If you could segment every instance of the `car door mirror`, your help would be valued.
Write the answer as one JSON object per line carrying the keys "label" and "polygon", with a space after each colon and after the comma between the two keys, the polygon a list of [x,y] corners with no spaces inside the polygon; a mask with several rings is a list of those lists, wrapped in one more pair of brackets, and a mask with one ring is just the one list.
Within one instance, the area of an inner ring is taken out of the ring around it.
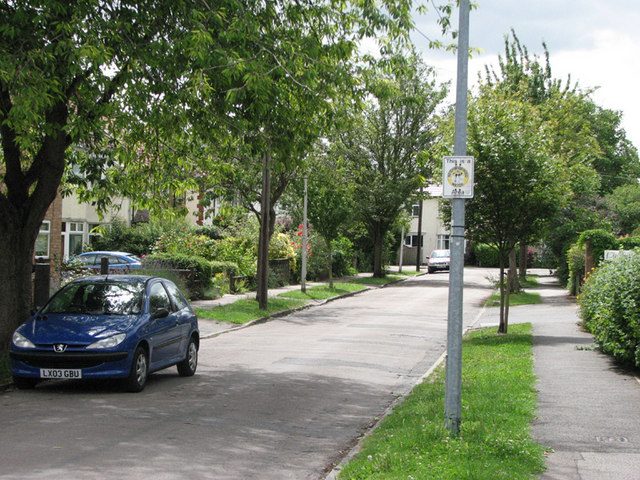
{"label": "car door mirror", "polygon": [[152,313],[151,317],[152,321],[154,319],[164,318],[168,316],[169,315],[169,311],[165,308],[158,308]]}

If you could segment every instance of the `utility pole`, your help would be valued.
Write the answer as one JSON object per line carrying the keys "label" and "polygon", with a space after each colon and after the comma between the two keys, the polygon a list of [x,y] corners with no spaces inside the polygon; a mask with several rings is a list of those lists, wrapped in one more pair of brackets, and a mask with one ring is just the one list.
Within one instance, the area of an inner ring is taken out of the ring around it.
{"label": "utility pole", "polygon": [[400,252],[399,257],[399,272],[402,273],[403,263],[404,240],[405,234],[404,225],[403,227],[402,225],[401,232]]}
{"label": "utility pole", "polygon": [[[452,435],[458,436],[460,431],[461,415],[462,338],[463,318],[462,306],[463,302],[464,237],[465,229],[465,198],[452,198],[451,203],[452,211],[450,253],[451,257],[448,308],[445,408],[445,425]],[[459,27],[457,57],[457,75],[455,121],[455,133],[454,156],[466,156],[467,124],[467,94],[469,35],[469,15],[470,7],[469,0],[459,0]]]}
{"label": "utility pole", "polygon": [[422,250],[423,245],[422,236],[422,227],[423,205],[423,186],[421,186],[420,189],[419,210],[418,215],[417,249],[416,266],[416,271],[420,273]]}
{"label": "utility pole", "polygon": [[307,260],[307,247],[308,241],[307,222],[308,224],[307,215],[308,189],[308,179],[306,174],[304,177],[304,189],[303,212],[303,229],[301,257],[301,291],[306,293]]}

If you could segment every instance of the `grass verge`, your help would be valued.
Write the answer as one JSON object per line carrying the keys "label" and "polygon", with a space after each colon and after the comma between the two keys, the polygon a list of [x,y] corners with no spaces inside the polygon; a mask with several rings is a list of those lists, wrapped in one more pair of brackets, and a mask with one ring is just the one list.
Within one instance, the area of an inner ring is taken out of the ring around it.
{"label": "grass verge", "polygon": [[[514,293],[510,295],[510,306],[526,305],[531,304],[538,304],[542,303],[542,300],[540,294],[535,292],[523,292],[518,293]],[[495,307],[500,305],[500,292],[494,292],[485,303],[485,306],[490,307]]]}
{"label": "grass verge", "polygon": [[531,479],[544,470],[544,448],[531,439],[530,424],[534,417],[536,401],[532,353],[531,324],[511,326],[509,335],[497,336],[494,328],[473,332],[465,337],[463,351],[463,398],[461,435],[457,438],[451,438],[444,426],[444,368],[439,368],[428,380],[417,386],[405,401],[392,412],[364,443],[363,449],[342,471],[339,478],[343,480],[372,479],[507,480]]}
{"label": "grass verge", "polygon": [[358,285],[381,286],[405,278],[406,276],[402,274],[395,273],[393,274],[389,274],[382,278],[370,277],[359,277],[349,280],[349,283],[360,284]]}
{"label": "grass verge", "polygon": [[521,287],[526,288],[537,287],[539,284],[538,278],[535,276],[526,276],[526,278],[523,282],[523,280],[519,280]]}
{"label": "grass verge", "polygon": [[303,300],[282,298],[270,298],[268,302],[268,309],[265,311],[259,309],[257,300],[251,299],[247,299],[239,300],[231,304],[210,308],[194,308],[197,316],[202,319],[208,319],[237,324],[242,324],[283,311],[299,307],[307,303]]}
{"label": "grass verge", "polygon": [[362,285],[352,283],[334,282],[334,288],[329,288],[329,285],[316,286],[308,288],[305,293],[298,290],[291,291],[279,294],[278,297],[306,300],[323,300],[345,294],[364,290],[366,287]]}

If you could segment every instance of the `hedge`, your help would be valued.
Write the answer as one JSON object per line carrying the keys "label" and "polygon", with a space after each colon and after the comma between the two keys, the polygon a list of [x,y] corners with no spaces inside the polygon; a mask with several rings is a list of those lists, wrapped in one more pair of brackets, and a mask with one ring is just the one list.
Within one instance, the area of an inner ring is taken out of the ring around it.
{"label": "hedge", "polygon": [[225,261],[209,261],[212,269],[212,275],[219,274],[217,273],[222,273],[226,275],[236,275],[239,270],[238,266],[235,262]]}
{"label": "hedge", "polygon": [[611,355],[621,363],[640,367],[640,254],[636,254],[618,257],[612,260],[605,262],[588,277],[579,296],[580,313],[585,326],[594,336],[596,342],[603,352]]}
{"label": "hedge", "polygon": [[488,244],[476,243],[473,246],[473,253],[475,258],[475,262],[477,266],[482,267],[499,267],[499,256],[498,249]]}
{"label": "hedge", "polygon": [[189,270],[183,274],[186,282],[186,286],[192,299],[198,299],[203,297],[205,290],[211,287],[212,283],[213,269],[211,263],[203,257],[164,253],[158,253],[144,257],[144,267],[148,269],[157,268],[167,270]]}

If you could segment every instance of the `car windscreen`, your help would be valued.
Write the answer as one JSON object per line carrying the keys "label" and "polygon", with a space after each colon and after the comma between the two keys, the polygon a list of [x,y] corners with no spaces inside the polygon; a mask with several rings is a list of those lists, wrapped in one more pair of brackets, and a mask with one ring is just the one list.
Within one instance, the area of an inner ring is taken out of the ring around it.
{"label": "car windscreen", "polygon": [[434,258],[446,258],[450,256],[450,254],[448,250],[444,250],[440,251],[433,251],[431,257]]}
{"label": "car windscreen", "polygon": [[128,315],[141,313],[144,290],[144,283],[134,283],[103,281],[96,282],[85,282],[71,283],[58,292],[49,302],[42,311],[43,314],[59,313],[101,315]]}

